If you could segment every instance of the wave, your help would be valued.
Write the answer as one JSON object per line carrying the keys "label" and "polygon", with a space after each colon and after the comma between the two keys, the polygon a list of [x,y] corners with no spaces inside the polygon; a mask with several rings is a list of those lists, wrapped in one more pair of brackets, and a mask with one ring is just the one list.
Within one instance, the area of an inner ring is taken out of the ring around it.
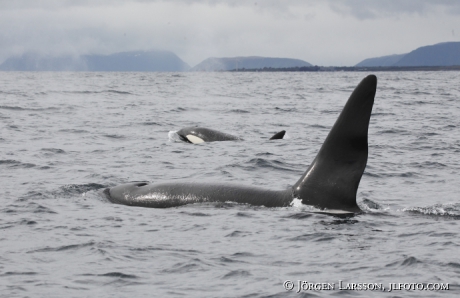
{"label": "wave", "polygon": [[13,110],[25,110],[24,108],[16,106],[0,106],[0,109]]}
{"label": "wave", "polygon": [[335,236],[328,233],[318,232],[312,232],[314,233],[310,233],[297,236],[288,239],[288,240],[293,241],[299,241],[314,242],[331,241],[337,238]]}
{"label": "wave", "polygon": [[[22,196],[15,201],[19,203],[16,203],[7,205],[5,208],[1,209],[1,213],[14,214],[19,214],[23,213],[28,214],[32,213],[35,214],[56,214],[58,213],[49,208],[39,204],[35,202],[30,202],[25,205],[24,206],[23,202],[31,198],[36,199],[40,199],[45,197],[45,195],[39,192],[29,192],[24,196]],[[19,222],[22,224],[28,224],[32,225],[35,224],[33,220],[27,220]]]}
{"label": "wave", "polygon": [[407,94],[414,95],[433,95],[430,92],[422,91],[415,90],[415,91],[407,93]]}
{"label": "wave", "polygon": [[391,264],[387,264],[386,267],[414,267],[418,265],[423,263],[423,262],[412,256],[404,258],[404,260],[390,263]]}
{"label": "wave", "polygon": [[95,245],[96,244],[94,241],[90,241],[90,242],[80,244],[66,245],[54,247],[47,247],[33,250],[26,252],[28,253],[32,253],[51,252],[55,252],[73,250],[78,250],[82,248],[91,247]]}
{"label": "wave", "polygon": [[405,208],[401,211],[416,214],[432,216],[438,217],[442,217],[454,219],[460,219],[460,203],[449,203],[447,204],[437,204],[432,206],[420,207],[411,207]]}
{"label": "wave", "polygon": [[244,165],[237,164],[232,166],[237,168],[241,168],[247,171],[256,171],[260,169],[271,169],[278,170],[286,172],[297,172],[293,166],[287,163],[277,160],[270,160],[262,158],[254,158],[244,163]]}
{"label": "wave", "polygon": [[61,93],[74,94],[95,94],[108,93],[112,93],[124,95],[136,95],[132,93],[127,91],[123,91],[112,89],[107,89],[109,90],[95,91],[91,91],[87,90],[81,91],[61,91]]}
{"label": "wave", "polygon": [[6,277],[9,276],[17,276],[15,275],[23,276],[38,275],[41,273],[31,271],[27,272],[13,272],[9,271],[2,274],[0,274],[0,276]]}
{"label": "wave", "polygon": [[36,167],[36,164],[30,163],[23,163],[19,161],[13,160],[0,160],[0,166],[5,165],[9,168],[29,168]]}
{"label": "wave", "polygon": [[191,216],[205,217],[210,216],[212,215],[210,214],[208,214],[200,212],[188,212],[182,211],[178,213],[185,214]]}
{"label": "wave", "polygon": [[380,174],[380,177],[384,177],[389,178],[394,177],[411,178],[415,178],[420,177],[419,173],[411,172],[405,172],[401,173],[384,173]]}
{"label": "wave", "polygon": [[[96,183],[88,183],[86,184],[69,184],[61,186],[54,190],[49,191],[41,192],[32,191],[21,197],[22,200],[33,200],[51,198],[73,198],[85,196],[89,193],[94,192],[95,197],[99,198],[101,197],[100,190],[104,189],[109,186],[105,185]],[[52,214],[56,212],[49,210]],[[44,212],[48,212],[48,210],[43,210]],[[34,211],[35,213],[39,211]]]}
{"label": "wave", "polygon": [[251,232],[248,232],[236,230],[232,232],[231,233],[226,235],[225,237],[245,237],[251,234]]}
{"label": "wave", "polygon": [[184,112],[189,110],[188,108],[178,107],[176,108],[174,108],[168,111],[164,111],[166,112],[169,113],[167,112],[172,113],[177,113]]}
{"label": "wave", "polygon": [[388,129],[390,130],[382,130],[377,132],[378,135],[385,134],[413,134],[411,133],[410,133],[406,130],[392,129]]}
{"label": "wave", "polygon": [[134,279],[139,278],[138,276],[130,274],[126,274],[121,272],[107,272],[109,273],[99,274],[82,274],[82,276],[90,276],[109,277],[113,277],[125,279]]}
{"label": "wave", "polygon": [[108,90],[100,92],[103,93],[112,93],[126,95],[134,95],[133,93],[125,91],[122,91],[110,89]]}
{"label": "wave", "polygon": [[297,112],[297,108],[285,108],[275,107],[276,112],[277,111],[286,112]]}
{"label": "wave", "polygon": [[115,139],[123,139],[126,137],[124,136],[123,136],[115,134],[105,134],[104,137]]}
{"label": "wave", "polygon": [[387,116],[394,116],[397,114],[393,113],[377,112],[376,113],[372,113],[371,117]]}
{"label": "wave", "polygon": [[298,212],[284,217],[284,218],[295,219],[300,220],[307,219],[311,218],[314,214],[309,212]]}
{"label": "wave", "polygon": [[249,111],[241,109],[233,109],[228,112],[235,113],[240,113],[238,114],[243,113],[250,113]]}
{"label": "wave", "polygon": [[1,107],[0,105],[0,109],[10,110],[19,111],[39,111],[54,110],[58,110],[60,109],[55,107],[41,108],[27,108],[16,106],[6,106],[2,105]]}
{"label": "wave", "polygon": [[323,114],[330,114],[337,115],[342,111],[338,110],[333,110],[327,109],[325,110],[324,110],[319,111]]}
{"label": "wave", "polygon": [[74,133],[89,133],[89,131],[81,129],[62,129],[60,130],[59,131],[59,132]]}
{"label": "wave", "polygon": [[308,128],[323,129],[329,129],[331,128],[326,126],[315,124],[311,125],[309,125]]}
{"label": "wave", "polygon": [[365,211],[382,210],[384,209],[381,205],[369,199],[365,198],[361,201],[361,204],[358,204],[361,209]]}
{"label": "wave", "polygon": [[418,100],[416,101],[401,101],[400,104],[408,106],[418,106],[430,104],[438,104],[432,101],[424,101]]}
{"label": "wave", "polygon": [[104,185],[96,183],[88,183],[86,184],[70,184],[62,186],[61,186],[57,192],[54,192],[55,195],[61,195],[65,196],[72,195],[70,196],[84,194],[90,191],[93,191],[108,187]]}
{"label": "wave", "polygon": [[164,269],[160,271],[163,273],[171,273],[169,274],[185,273],[199,271],[207,271],[208,269],[204,268],[210,266],[199,259],[195,258],[188,262],[180,262],[175,264],[170,268]]}
{"label": "wave", "polygon": [[230,271],[230,272],[221,277],[221,279],[227,279],[242,278],[246,278],[252,275],[249,271],[243,270],[233,270],[235,271]]}
{"label": "wave", "polygon": [[41,151],[43,151],[47,154],[51,153],[54,154],[66,154],[66,153],[63,149],[55,148],[42,148]]}
{"label": "wave", "polygon": [[409,166],[419,168],[435,169],[444,168],[448,166],[442,163],[436,162],[425,161],[423,162],[413,162],[409,164]]}
{"label": "wave", "polygon": [[161,247],[155,247],[149,246],[147,247],[133,247],[129,248],[130,251],[141,252],[161,251],[164,251],[177,253],[194,254],[199,253],[199,251],[198,250],[184,249],[169,247],[165,248]]}
{"label": "wave", "polygon": [[156,122],[146,121],[148,122],[143,122],[142,125],[151,126],[161,126],[164,125],[158,122]]}

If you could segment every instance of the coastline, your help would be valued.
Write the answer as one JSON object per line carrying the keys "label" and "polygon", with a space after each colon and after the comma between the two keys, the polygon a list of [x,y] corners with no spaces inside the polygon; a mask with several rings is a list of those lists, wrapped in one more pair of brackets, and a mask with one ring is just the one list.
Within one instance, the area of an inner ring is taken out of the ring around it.
{"label": "coastline", "polygon": [[460,65],[456,66],[418,66],[396,67],[392,66],[388,67],[357,67],[337,66],[323,67],[319,66],[305,67],[279,68],[272,68],[250,69],[244,69],[246,68],[229,70],[231,72],[313,72],[324,71],[328,72],[341,71],[352,71],[365,72],[373,71],[371,72],[392,71],[460,71]]}

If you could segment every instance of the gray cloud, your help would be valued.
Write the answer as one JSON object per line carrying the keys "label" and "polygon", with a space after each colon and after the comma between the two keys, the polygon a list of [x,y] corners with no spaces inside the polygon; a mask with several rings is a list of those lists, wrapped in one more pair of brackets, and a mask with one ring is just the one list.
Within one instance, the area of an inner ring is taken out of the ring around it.
{"label": "gray cloud", "polygon": [[32,51],[52,55],[108,54],[122,51],[160,49],[173,51],[192,66],[209,57],[224,57],[257,55],[264,56],[298,58],[317,65],[352,65],[366,58],[382,55],[407,52],[420,46],[444,41],[459,40],[460,25],[457,20],[460,9],[460,1],[393,0],[381,1],[363,1],[351,0],[331,1],[315,0],[311,1],[299,0],[280,1],[270,0],[251,1],[235,0],[180,0],[164,1],[156,0],[132,1],[110,0],[91,1],[87,0],[20,0],[10,1],[0,0],[0,63],[9,56]]}
{"label": "gray cloud", "polygon": [[460,1],[454,0],[439,0],[435,1],[429,0],[396,0],[374,1],[350,0],[343,0],[341,1],[329,1],[330,7],[335,11],[342,14],[354,16],[359,19],[386,18],[399,17],[406,14],[416,14],[424,16],[440,10],[453,14],[460,14]]}

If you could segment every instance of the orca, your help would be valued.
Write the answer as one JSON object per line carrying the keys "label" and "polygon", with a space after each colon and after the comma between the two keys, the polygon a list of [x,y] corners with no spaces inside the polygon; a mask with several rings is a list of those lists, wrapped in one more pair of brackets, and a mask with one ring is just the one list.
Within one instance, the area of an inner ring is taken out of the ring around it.
{"label": "orca", "polygon": [[105,189],[103,194],[113,203],[143,207],[162,208],[175,207],[187,204],[207,202],[234,202],[269,207],[284,207],[293,206],[295,201],[318,208],[320,213],[343,215],[353,214],[361,211],[356,202],[356,195],[360,181],[367,163],[368,153],[368,130],[377,84],[377,78],[373,75],[369,75],[361,81],[352,93],[313,161],[297,182],[290,188],[283,190],[269,190],[261,188],[236,184],[220,184],[181,182],[175,182],[152,184],[145,182],[137,182],[125,184]]}
{"label": "orca", "polygon": [[[203,127],[185,127],[176,132],[179,136],[181,140],[188,143],[199,144],[204,142],[227,141],[233,141],[242,140],[242,138],[225,133],[215,130]],[[283,139],[286,132],[285,130],[279,132],[272,136],[269,140],[279,139]]]}

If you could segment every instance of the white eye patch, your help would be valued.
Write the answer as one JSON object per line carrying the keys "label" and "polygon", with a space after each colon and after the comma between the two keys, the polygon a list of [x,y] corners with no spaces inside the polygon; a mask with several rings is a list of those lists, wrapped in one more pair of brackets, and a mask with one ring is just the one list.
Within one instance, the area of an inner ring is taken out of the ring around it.
{"label": "white eye patch", "polygon": [[187,139],[192,143],[195,144],[199,144],[204,142],[204,140],[200,138],[193,135],[186,135]]}

